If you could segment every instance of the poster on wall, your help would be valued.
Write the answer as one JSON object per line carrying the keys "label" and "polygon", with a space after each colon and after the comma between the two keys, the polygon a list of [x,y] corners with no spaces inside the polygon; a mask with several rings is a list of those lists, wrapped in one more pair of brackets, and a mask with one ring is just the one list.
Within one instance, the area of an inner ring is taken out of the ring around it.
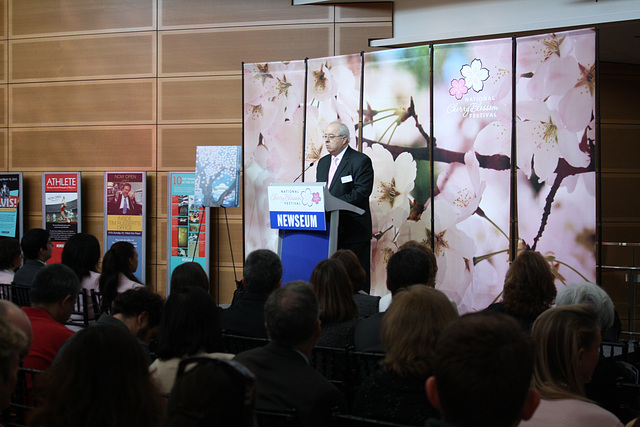
{"label": "poster on wall", "polygon": [[145,250],[146,228],[146,172],[106,172],[104,176],[104,187],[105,191],[104,198],[105,225],[104,232],[104,251],[106,252],[114,242],[125,241],[131,243],[138,252],[138,269],[134,274],[141,282],[145,284],[145,275],[146,255]]}
{"label": "poster on wall", "polygon": [[43,228],[49,232],[53,246],[52,256],[47,263],[60,263],[63,248],[67,240],[74,234],[81,232],[81,205],[80,201],[81,185],[80,172],[70,173],[49,173],[42,173],[42,186],[44,190],[42,196]]}
{"label": "poster on wall", "polygon": [[201,265],[209,276],[209,238],[210,208],[195,206],[195,189],[196,175],[192,172],[170,172],[168,176],[167,237],[167,275],[166,294],[170,295],[170,279],[175,267],[187,262],[195,262]]}
{"label": "poster on wall", "polygon": [[241,146],[198,146],[196,153],[196,167],[194,187],[195,206],[218,207],[239,207],[239,196],[241,161]]}
{"label": "poster on wall", "polygon": [[20,240],[23,230],[23,221],[22,214],[23,210],[22,199],[23,194],[22,173],[2,173],[0,176],[0,237],[11,237]]}

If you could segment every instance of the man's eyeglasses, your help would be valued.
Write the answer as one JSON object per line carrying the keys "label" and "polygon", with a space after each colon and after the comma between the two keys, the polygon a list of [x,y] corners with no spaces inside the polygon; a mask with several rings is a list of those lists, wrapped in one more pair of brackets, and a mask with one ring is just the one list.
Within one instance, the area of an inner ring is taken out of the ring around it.
{"label": "man's eyeglasses", "polygon": [[323,134],[322,136],[325,140],[327,139],[332,140],[337,137],[345,137],[345,135],[341,135],[327,134]]}

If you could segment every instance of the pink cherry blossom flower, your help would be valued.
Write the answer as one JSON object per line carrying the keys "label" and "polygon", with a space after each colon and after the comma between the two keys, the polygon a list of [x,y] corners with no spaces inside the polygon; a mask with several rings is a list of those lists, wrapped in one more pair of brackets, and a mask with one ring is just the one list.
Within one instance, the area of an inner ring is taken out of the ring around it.
{"label": "pink cherry blossom flower", "polygon": [[451,82],[451,87],[449,91],[450,95],[455,97],[457,100],[461,100],[464,94],[466,94],[468,91],[464,78],[458,80],[454,79]]}
{"label": "pink cherry blossom flower", "polygon": [[314,192],[316,193],[313,193],[313,197],[312,200],[315,204],[319,204],[319,203],[321,200],[320,196],[318,192]]}

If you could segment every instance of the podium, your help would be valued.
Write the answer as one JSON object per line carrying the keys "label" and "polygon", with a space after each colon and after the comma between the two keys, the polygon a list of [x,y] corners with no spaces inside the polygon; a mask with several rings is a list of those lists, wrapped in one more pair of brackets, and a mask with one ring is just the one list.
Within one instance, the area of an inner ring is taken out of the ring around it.
{"label": "podium", "polygon": [[295,280],[301,280],[308,281],[317,263],[331,256],[337,250],[339,215],[339,211],[349,211],[361,215],[364,210],[331,195],[323,182],[317,183],[274,183],[268,187],[271,228],[279,230],[277,252],[283,266],[282,284]]}

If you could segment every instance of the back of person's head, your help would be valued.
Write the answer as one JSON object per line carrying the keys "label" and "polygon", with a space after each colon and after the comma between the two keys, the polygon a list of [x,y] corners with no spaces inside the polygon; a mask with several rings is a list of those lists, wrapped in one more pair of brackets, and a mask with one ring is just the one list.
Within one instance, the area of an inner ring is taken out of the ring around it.
{"label": "back of person's head", "polygon": [[26,259],[38,259],[40,249],[46,250],[50,235],[48,231],[40,228],[35,228],[27,231],[22,238],[21,243],[23,253]]}
{"label": "back of person's head", "polygon": [[19,266],[19,261],[21,253],[21,248],[19,243],[17,239],[5,237],[0,239],[0,270],[13,269],[17,266]]}
{"label": "back of person's head", "polygon": [[70,237],[65,244],[62,252],[61,263],[71,268],[78,276],[80,280],[89,276],[92,271],[97,271],[97,266],[101,254],[99,241],[94,235],[86,233],[77,233]]}
{"label": "back of person's head", "polygon": [[280,284],[283,269],[280,259],[274,252],[267,249],[260,249],[252,252],[248,255],[244,265],[243,271],[246,290],[251,293],[267,296]]}
{"label": "back of person's head", "polygon": [[456,310],[446,295],[440,291],[424,285],[413,285],[407,288],[400,289],[394,296],[391,304],[383,317],[381,329],[381,339],[386,352],[383,364],[385,368],[401,376],[415,376],[425,378],[432,373],[432,360],[436,342],[442,330],[458,317]]}
{"label": "back of person's head", "polygon": [[603,332],[610,328],[614,322],[614,305],[607,292],[598,285],[588,282],[582,282],[575,284],[569,285],[560,289],[557,294],[556,299],[556,306],[560,306],[580,304],[587,304],[593,307],[597,314],[598,318],[598,323],[601,330]]}
{"label": "back of person's head", "polygon": [[179,366],[176,380],[168,399],[165,427],[201,427],[216,426],[251,427],[255,425],[253,412],[255,400],[255,378],[251,372],[237,361],[202,357],[182,359]]}
{"label": "back of person's head", "polygon": [[40,377],[39,388],[43,397],[42,402],[32,415],[32,425],[54,427],[95,426],[99,427],[134,426],[154,427],[159,425],[162,413],[161,397],[150,377],[146,358],[140,346],[134,337],[123,328],[111,325],[100,324],[81,330],[70,340],[58,362],[50,368]]}
{"label": "back of person's head", "polygon": [[160,325],[163,314],[163,310],[165,305],[164,300],[161,296],[145,287],[140,287],[131,289],[117,295],[113,303],[112,315],[120,314],[128,318],[136,317],[145,312],[148,314],[148,320],[147,327],[150,329]]}
{"label": "back of person's head", "polygon": [[[531,340],[516,320],[503,314],[492,312],[480,312],[466,315],[454,321],[443,331],[436,345],[433,362],[434,376],[427,381],[427,392],[430,401],[434,403],[432,387],[437,387],[437,400],[443,419],[447,422],[460,427],[503,427],[516,425],[523,413],[523,407],[528,407],[531,396],[530,385],[533,368],[533,350]],[[533,414],[537,401],[531,411],[524,416],[525,420]]]}
{"label": "back of person's head", "polygon": [[8,406],[10,402],[13,389],[16,383],[19,364],[20,355],[27,342],[27,337],[22,331],[12,324],[5,318],[0,315],[0,411]]}
{"label": "back of person's head", "polygon": [[198,262],[186,262],[177,266],[173,271],[171,275],[170,288],[172,293],[177,291],[186,286],[196,286],[202,288],[208,293],[210,289],[209,279],[203,267]]}
{"label": "back of person's head", "polygon": [[409,240],[400,246],[399,249],[400,250],[413,247],[419,249],[427,255],[429,259],[429,278],[426,284],[431,287],[435,287],[435,282],[438,269],[437,261],[435,255],[433,251],[430,247],[423,243],[415,240]]}
{"label": "back of person's head", "polygon": [[351,281],[354,293],[355,293],[363,289],[366,282],[366,273],[359,261],[356,255],[353,251],[346,249],[340,249],[333,253],[330,259],[337,259],[343,264]]}
{"label": "back of person's head", "polygon": [[554,285],[554,276],[548,263],[540,253],[528,250],[519,254],[511,264],[506,274],[504,285],[503,304],[506,312],[520,316],[529,317],[534,317],[551,306],[556,295],[556,289]]}
{"label": "back of person's head", "polygon": [[131,270],[131,265],[132,261],[135,257],[135,247],[129,242],[119,241],[121,242],[115,242],[105,254],[103,258],[101,275],[99,281],[99,290],[102,295],[101,307],[103,312],[110,312],[112,304],[117,295],[120,282],[120,274],[123,274],[127,279],[140,283]]}
{"label": "back of person's head", "polygon": [[295,281],[289,283],[273,292],[266,301],[264,309],[265,313],[265,321],[270,339],[275,342],[291,347],[306,343],[314,336],[319,318],[319,306],[313,288],[309,283],[302,281]]}
{"label": "back of person's head", "polygon": [[210,353],[222,350],[221,328],[218,309],[212,297],[203,289],[195,286],[187,286],[171,293],[167,300],[158,335],[158,347],[156,353],[159,359],[166,360],[178,357],[192,356],[202,351]]}
{"label": "back of person's head", "polygon": [[352,286],[347,272],[342,263],[336,259],[326,259],[319,262],[314,269],[311,275],[310,282],[313,286],[316,294],[321,312],[320,319],[323,323],[341,322],[346,321],[358,316],[358,310],[353,298]]}
{"label": "back of person's head", "polygon": [[81,288],[80,282],[76,274],[67,266],[60,264],[50,264],[41,268],[36,274],[30,290],[30,298],[33,303],[40,304],[47,304],[54,303],[63,300],[68,294],[74,302]]}
{"label": "back of person's head", "polygon": [[7,300],[0,300],[0,318],[3,318],[23,332],[26,338],[26,340],[20,353],[20,357],[24,357],[28,353],[33,337],[33,331],[31,323],[25,312],[12,302]]}
{"label": "back of person's head", "polygon": [[426,253],[414,247],[404,249],[400,250],[391,256],[387,265],[387,287],[392,294],[396,293],[398,289],[410,286],[416,284],[427,284],[431,275],[429,258]]}
{"label": "back of person's head", "polygon": [[533,383],[544,399],[565,399],[570,398],[586,400],[585,396],[584,385],[591,378],[584,378],[582,370],[581,350],[591,349],[600,343],[600,333],[597,321],[597,315],[591,306],[584,304],[580,305],[570,305],[552,308],[542,313],[534,323],[531,333],[535,348],[535,365]]}

